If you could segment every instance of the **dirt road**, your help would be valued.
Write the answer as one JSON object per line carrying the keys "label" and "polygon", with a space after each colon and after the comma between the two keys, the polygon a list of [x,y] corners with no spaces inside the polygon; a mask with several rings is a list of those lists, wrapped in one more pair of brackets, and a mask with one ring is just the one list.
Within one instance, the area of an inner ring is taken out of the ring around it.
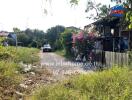
{"label": "dirt road", "polygon": [[79,63],[66,60],[65,58],[54,53],[49,53],[45,52],[47,53],[43,53],[39,54],[41,55],[41,64],[42,66],[46,66],[48,69],[52,70],[54,76],[58,78],[61,78],[65,76],[66,75],[76,74],[81,73],[85,73],[90,72],[92,71],[84,70],[83,65],[83,63]]}
{"label": "dirt road", "polygon": [[[27,94],[24,94],[27,93],[28,95],[33,93],[34,90],[40,86],[49,84],[59,82],[57,81],[61,81],[67,79],[69,76],[74,75],[81,74],[81,73],[85,74],[89,73],[93,73],[93,71],[91,70],[85,70],[83,66],[83,63],[78,63],[69,61],[65,59],[65,58],[54,53],[44,53],[40,52],[40,55],[39,53],[41,60],[40,58],[41,62],[41,66],[37,65],[39,66],[27,66],[23,68],[25,69],[30,68],[30,70],[25,72],[24,74],[24,78],[20,85],[20,89],[17,94],[21,96],[22,97]],[[22,92],[21,89],[24,91],[25,91],[25,93]],[[23,95],[20,95],[21,94]]]}

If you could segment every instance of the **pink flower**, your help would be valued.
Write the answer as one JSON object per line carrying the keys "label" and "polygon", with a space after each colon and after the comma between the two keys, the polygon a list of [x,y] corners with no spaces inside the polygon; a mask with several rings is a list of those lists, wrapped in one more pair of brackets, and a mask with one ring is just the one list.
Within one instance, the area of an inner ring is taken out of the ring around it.
{"label": "pink flower", "polygon": [[82,32],[78,33],[77,38],[78,40],[82,40],[84,38],[84,34],[85,33]]}

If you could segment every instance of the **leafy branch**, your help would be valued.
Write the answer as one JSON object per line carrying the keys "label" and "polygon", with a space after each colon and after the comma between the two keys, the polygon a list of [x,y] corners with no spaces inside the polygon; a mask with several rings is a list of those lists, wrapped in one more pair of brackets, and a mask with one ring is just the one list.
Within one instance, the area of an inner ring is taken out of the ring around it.
{"label": "leafy branch", "polygon": [[109,8],[105,5],[100,4],[102,3],[96,3],[95,1],[89,0],[87,3],[87,7],[85,11],[86,12],[88,13],[89,12],[92,10],[95,10],[96,13],[95,17],[93,12],[90,16],[87,17],[87,18],[96,20],[102,18],[106,17],[108,14]]}

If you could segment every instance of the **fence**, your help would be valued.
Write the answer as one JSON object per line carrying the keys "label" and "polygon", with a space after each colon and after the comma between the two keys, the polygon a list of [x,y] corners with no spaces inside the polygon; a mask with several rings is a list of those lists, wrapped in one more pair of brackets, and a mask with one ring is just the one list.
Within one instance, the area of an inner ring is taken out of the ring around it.
{"label": "fence", "polygon": [[123,53],[113,52],[105,51],[105,62],[106,66],[109,66],[107,67],[115,65],[124,66],[128,66],[129,62],[129,53]]}

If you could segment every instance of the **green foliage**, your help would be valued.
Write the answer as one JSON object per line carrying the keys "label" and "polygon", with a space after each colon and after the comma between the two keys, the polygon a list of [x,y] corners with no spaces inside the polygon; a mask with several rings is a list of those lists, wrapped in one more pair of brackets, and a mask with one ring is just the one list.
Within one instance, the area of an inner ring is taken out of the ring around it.
{"label": "green foliage", "polygon": [[70,0],[71,5],[73,6],[74,5],[78,5],[78,4],[80,0]]}
{"label": "green foliage", "polygon": [[53,49],[61,49],[62,47],[62,43],[60,39],[61,39],[61,33],[64,32],[65,28],[62,26],[54,26],[56,27],[51,27],[51,28],[47,30],[46,35],[46,39],[47,39],[46,43],[47,42],[51,45]]}
{"label": "green foliage", "polygon": [[31,64],[39,62],[39,58],[38,54],[39,50],[34,48],[28,48],[20,47],[16,48],[12,47],[0,47],[0,61],[6,60],[10,60],[16,62],[17,63],[22,62],[27,64]]}
{"label": "green foliage", "polygon": [[[45,40],[45,35],[43,31],[35,29],[34,30],[28,29],[24,30],[26,31],[21,31],[21,30],[17,28],[13,28],[15,34],[16,33],[17,34],[18,44],[18,45],[26,47],[34,47],[39,48],[44,44]],[[11,39],[8,39],[9,44],[11,45],[15,45],[15,41]]]}
{"label": "green foliage", "polygon": [[74,31],[66,29],[61,35],[62,39],[63,46],[66,52],[66,55],[70,55],[71,54],[72,42],[72,32]]}
{"label": "green foliage", "polygon": [[129,23],[128,28],[131,29],[132,29],[132,11],[128,11],[126,14],[126,21]]}
{"label": "green foliage", "polygon": [[17,48],[16,52],[15,61],[18,62],[22,62],[28,64],[34,64],[39,62],[39,55],[38,54],[39,50],[34,48],[26,48],[21,47]]}
{"label": "green foliage", "polygon": [[70,79],[63,82],[58,83],[54,85],[50,86],[41,87],[40,89],[36,91],[32,99],[35,100],[73,100],[131,100],[132,98],[132,83],[131,85],[132,77],[132,71],[127,68],[123,68],[116,67],[109,69],[102,72],[93,73],[84,75],[80,75],[71,77]]}
{"label": "green foliage", "polygon": [[19,28],[15,27],[14,26],[13,31],[16,33],[20,33],[21,31]]}
{"label": "green foliage", "polygon": [[0,50],[0,75],[11,77],[14,75],[15,75],[15,71],[19,71],[20,70],[19,66],[19,62],[22,62],[26,64],[35,64],[39,63],[39,57],[38,53],[39,51],[38,49],[30,48],[26,48],[20,47],[16,48],[12,47],[2,47],[1,45]]}
{"label": "green foliage", "polygon": [[3,75],[3,76],[12,78],[17,74],[15,72],[19,70],[19,65],[11,61],[0,61],[0,76]]}
{"label": "green foliage", "polygon": [[63,44],[61,38],[61,36],[58,40],[57,39],[55,43],[56,49],[60,50],[63,49]]}
{"label": "green foliage", "polygon": [[95,13],[93,13],[89,16],[87,18],[96,20],[107,16],[108,14],[108,10],[109,8],[105,5],[100,4],[102,3],[97,3],[93,0],[88,0],[87,4],[87,8],[86,8],[85,12],[90,12],[88,11],[95,10],[96,11],[96,15],[93,14]]}
{"label": "green foliage", "polygon": [[19,65],[20,61],[21,62],[28,64],[31,63],[29,64],[34,64],[38,62],[39,62],[39,54],[38,56],[39,50],[37,49],[32,48],[16,47],[18,48],[12,47],[6,47],[0,46],[0,100],[15,100],[17,99],[13,99],[16,94],[16,91],[18,91],[18,86],[20,90],[20,88],[19,85],[22,80],[22,75],[20,74],[21,68]]}
{"label": "green foliage", "polygon": [[1,47],[2,43],[5,39],[5,37],[0,37],[0,45]]}
{"label": "green foliage", "polygon": [[14,58],[12,56],[12,55],[7,52],[0,52],[0,60],[6,60]]}
{"label": "green foliage", "polygon": [[8,60],[12,59],[13,61],[13,58],[16,53],[11,47],[6,47],[0,46],[0,61],[3,60]]}
{"label": "green foliage", "polygon": [[[35,47],[40,48],[44,43],[45,36],[43,31],[37,30],[33,30],[28,29],[24,31],[26,32],[24,33],[28,36],[27,39],[27,45],[25,46]],[[25,44],[26,44],[26,43],[25,42]]]}
{"label": "green foliage", "polygon": [[18,34],[17,37],[19,44],[21,43],[22,46],[28,46],[28,45],[30,42],[30,37],[24,33],[20,33],[22,34]]}

